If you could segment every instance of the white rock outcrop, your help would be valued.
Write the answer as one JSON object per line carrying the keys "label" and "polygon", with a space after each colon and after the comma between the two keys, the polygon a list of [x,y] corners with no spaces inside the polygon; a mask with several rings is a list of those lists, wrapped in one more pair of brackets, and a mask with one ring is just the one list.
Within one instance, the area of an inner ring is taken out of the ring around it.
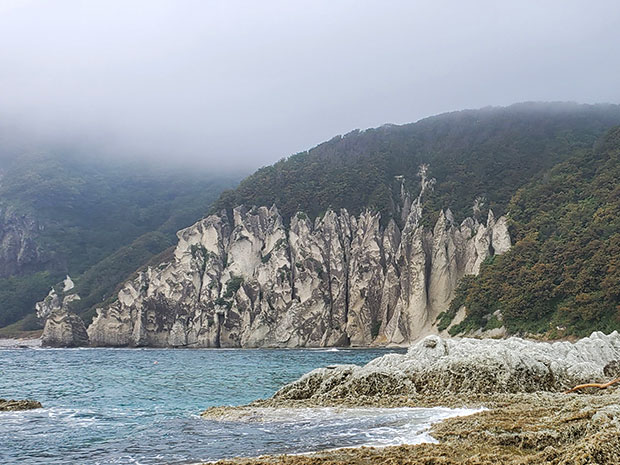
{"label": "white rock outcrop", "polygon": [[589,382],[604,382],[620,375],[620,336],[616,331],[608,335],[595,331],[590,337],[574,342],[535,342],[514,337],[503,340],[465,338],[461,339],[443,339],[435,335],[428,336],[411,347],[406,354],[389,354],[374,360],[362,367],[353,365],[342,365],[316,369],[278,391],[274,397],[282,399],[330,399],[365,396],[426,394],[485,393],[508,393],[546,391],[562,391],[579,384]]}
{"label": "white rock outcrop", "polygon": [[52,287],[45,299],[35,304],[37,317],[45,322],[41,340],[42,346],[59,347],[75,347],[88,345],[88,337],[85,325],[81,317],[70,311],[70,303],[80,300],[80,296],[75,292],[75,284],[68,274],[65,279],[61,282]]}
{"label": "white rock outcrop", "polygon": [[52,347],[78,347],[88,345],[88,337],[85,324],[81,318],[77,315],[64,309],[55,309],[47,318],[41,338],[41,342],[43,346]]}
{"label": "white rock outcrop", "polygon": [[99,310],[88,330],[91,344],[108,346],[271,347],[312,347],[333,346],[404,345],[435,331],[434,325],[439,313],[446,310],[459,280],[464,274],[476,274],[482,262],[492,254],[505,252],[511,246],[505,217],[496,219],[490,211],[485,224],[470,218],[456,225],[450,210],[442,211],[432,230],[422,226],[420,198],[425,189],[432,187],[432,180],[427,180],[422,169],[422,194],[413,201],[403,192],[402,229],[392,219],[382,228],[380,214],[367,211],[356,217],[343,210],[339,212],[330,211],[313,222],[301,213],[292,218],[287,229],[276,207],[234,208],[230,219],[225,213],[210,216],[177,233],[179,241],[171,261],[145,270],[122,288],[115,303]]}
{"label": "white rock outcrop", "polygon": [[[67,293],[75,288],[75,284],[68,274],[62,282],[51,288],[47,296],[41,301],[36,303],[35,306],[37,317],[42,320],[46,319],[55,311],[63,309],[67,309],[69,304],[80,299],[79,295],[75,293],[65,294]],[[61,289],[59,292],[56,288]]]}

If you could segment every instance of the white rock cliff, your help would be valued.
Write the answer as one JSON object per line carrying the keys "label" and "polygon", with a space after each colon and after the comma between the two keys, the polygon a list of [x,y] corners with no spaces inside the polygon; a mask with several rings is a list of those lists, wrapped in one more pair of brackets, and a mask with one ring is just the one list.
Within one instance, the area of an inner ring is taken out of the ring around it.
{"label": "white rock cliff", "polygon": [[[90,344],[106,346],[275,347],[317,347],[332,346],[405,345],[435,331],[434,325],[439,313],[446,310],[460,278],[466,274],[476,274],[486,257],[505,252],[511,246],[505,217],[495,218],[491,211],[485,224],[470,218],[456,225],[449,210],[442,211],[432,230],[422,227],[420,197],[412,202],[405,196],[401,212],[404,225],[401,230],[393,219],[382,229],[379,214],[367,211],[355,218],[345,210],[331,211],[312,222],[302,213],[297,214],[286,228],[276,207],[235,208],[230,219],[225,213],[210,216],[177,233],[179,241],[171,261],[145,270],[122,288],[115,303],[99,310],[88,330]],[[428,184],[422,168],[422,193]]]}

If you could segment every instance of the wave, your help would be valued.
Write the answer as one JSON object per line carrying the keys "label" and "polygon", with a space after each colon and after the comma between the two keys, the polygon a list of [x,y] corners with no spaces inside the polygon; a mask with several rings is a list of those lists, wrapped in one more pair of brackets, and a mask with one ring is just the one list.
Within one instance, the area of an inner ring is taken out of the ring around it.
{"label": "wave", "polygon": [[336,407],[306,408],[266,408],[231,410],[231,415],[216,421],[232,423],[238,422],[258,425],[266,434],[284,427],[290,430],[298,430],[301,438],[310,431],[316,433],[329,435],[331,441],[337,444],[336,448],[365,446],[382,447],[436,442],[428,432],[433,424],[448,418],[474,414],[484,410],[463,408],[454,409],[441,407],[429,408],[404,407],[400,408],[344,408]]}

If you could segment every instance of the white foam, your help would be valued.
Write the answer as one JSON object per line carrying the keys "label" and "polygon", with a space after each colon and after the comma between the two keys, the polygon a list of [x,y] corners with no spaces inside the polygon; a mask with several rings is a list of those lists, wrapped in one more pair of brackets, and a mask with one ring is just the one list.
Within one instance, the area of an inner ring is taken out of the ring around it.
{"label": "white foam", "polygon": [[451,417],[465,416],[477,413],[485,409],[453,408],[436,407],[432,408],[414,408],[410,407],[394,408],[355,408],[324,407],[320,408],[253,408],[241,417],[235,417],[235,421],[258,423],[258,428],[268,433],[275,424],[288,425],[292,428],[308,426],[311,430],[316,427],[329,426],[331,439],[341,444],[351,443],[340,447],[359,447],[364,446],[381,447],[438,442],[428,433],[433,424]]}

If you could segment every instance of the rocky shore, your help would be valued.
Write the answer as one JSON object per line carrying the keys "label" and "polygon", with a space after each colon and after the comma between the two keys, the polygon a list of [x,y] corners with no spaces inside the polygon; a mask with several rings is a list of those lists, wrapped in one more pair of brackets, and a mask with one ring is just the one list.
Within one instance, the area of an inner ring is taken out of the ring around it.
{"label": "rocky shore", "polygon": [[35,348],[40,348],[42,344],[41,338],[27,337],[29,338],[0,338],[0,349],[5,349],[28,348],[30,349]]}
{"label": "rocky shore", "polygon": [[620,386],[615,385],[603,390],[588,388],[576,393],[564,394],[569,387],[588,382],[604,382],[620,376],[620,335],[615,332],[609,335],[596,333],[575,343],[563,342],[549,343],[535,342],[514,338],[500,341],[467,339],[447,340],[432,336],[417,343],[404,355],[387,355],[372,361],[365,366],[335,366],[315,370],[279,390],[272,398],[255,402],[247,406],[211,408],[202,414],[208,418],[238,420],[250,418],[263,408],[326,406],[428,407],[433,406],[462,407],[487,407],[484,411],[469,416],[452,418],[432,426],[430,433],[440,443],[378,448],[365,447],[335,450],[304,455],[250,458],[219,461],[220,465],[245,464],[442,464],[620,464]]}

